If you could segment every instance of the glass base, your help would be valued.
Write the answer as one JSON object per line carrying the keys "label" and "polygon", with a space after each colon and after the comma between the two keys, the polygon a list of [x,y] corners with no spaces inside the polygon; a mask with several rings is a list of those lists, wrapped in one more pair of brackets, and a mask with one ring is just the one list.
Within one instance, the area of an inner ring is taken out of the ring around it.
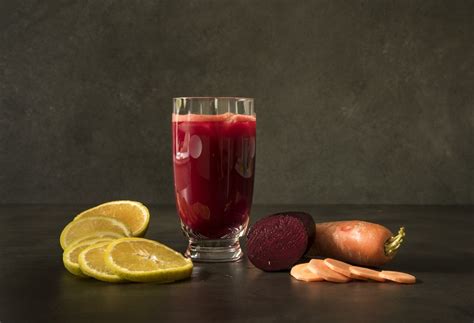
{"label": "glass base", "polygon": [[199,240],[191,238],[187,249],[185,255],[186,256],[197,262],[230,262],[239,260],[243,255],[241,248],[240,243],[238,238],[232,239],[206,240]]}

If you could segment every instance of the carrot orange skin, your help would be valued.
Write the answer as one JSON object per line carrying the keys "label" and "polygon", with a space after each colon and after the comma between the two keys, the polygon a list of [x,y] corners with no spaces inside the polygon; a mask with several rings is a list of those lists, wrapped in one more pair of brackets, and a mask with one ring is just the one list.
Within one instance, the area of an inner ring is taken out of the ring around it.
{"label": "carrot orange skin", "polygon": [[388,229],[380,225],[368,222],[355,220],[353,221],[342,221],[322,223],[316,224],[316,230],[315,241],[311,249],[308,253],[308,256],[315,256],[328,257],[354,264],[362,266],[380,266],[390,261],[393,257],[386,256],[384,252],[384,243],[393,235]]}

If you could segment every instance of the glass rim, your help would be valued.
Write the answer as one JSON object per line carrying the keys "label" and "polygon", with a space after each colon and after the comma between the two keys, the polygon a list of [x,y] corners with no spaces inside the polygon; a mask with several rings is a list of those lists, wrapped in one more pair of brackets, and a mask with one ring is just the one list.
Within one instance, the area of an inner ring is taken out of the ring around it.
{"label": "glass rim", "polygon": [[173,97],[173,100],[177,100],[184,99],[189,100],[187,99],[194,100],[203,100],[222,99],[232,99],[244,101],[245,100],[252,101],[255,99],[250,97],[230,96],[185,96],[183,97]]}

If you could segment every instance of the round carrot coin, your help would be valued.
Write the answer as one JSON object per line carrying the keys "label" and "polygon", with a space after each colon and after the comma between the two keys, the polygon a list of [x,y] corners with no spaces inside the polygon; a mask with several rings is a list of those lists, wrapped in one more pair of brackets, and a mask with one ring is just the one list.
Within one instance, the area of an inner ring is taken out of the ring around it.
{"label": "round carrot coin", "polygon": [[312,272],[308,269],[308,264],[306,263],[302,263],[304,264],[300,264],[293,266],[290,272],[291,276],[298,280],[309,282],[321,281],[325,280],[320,276]]}
{"label": "round carrot coin", "polygon": [[416,281],[416,277],[407,273],[392,271],[381,271],[379,275],[383,278],[392,281],[399,283],[410,284],[414,284]]}
{"label": "round carrot coin", "polygon": [[385,279],[379,275],[381,273],[378,271],[362,267],[354,266],[350,266],[349,269],[352,274],[365,278],[381,282],[385,282]]}
{"label": "round carrot coin", "polygon": [[345,276],[348,277],[355,279],[363,280],[367,280],[366,278],[356,275],[350,272],[349,267],[352,266],[344,262],[334,259],[330,258],[326,258],[323,263],[332,270]]}
{"label": "round carrot coin", "polygon": [[349,277],[339,273],[331,269],[325,264],[323,260],[317,259],[313,259],[309,262],[308,267],[308,269],[312,272],[320,276],[325,280],[327,281],[339,283],[343,283],[347,282],[351,280]]}

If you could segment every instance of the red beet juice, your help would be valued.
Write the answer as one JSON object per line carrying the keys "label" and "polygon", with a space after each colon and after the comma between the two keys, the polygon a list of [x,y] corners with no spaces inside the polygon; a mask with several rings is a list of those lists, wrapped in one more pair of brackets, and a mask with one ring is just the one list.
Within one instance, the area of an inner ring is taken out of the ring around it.
{"label": "red beet juice", "polygon": [[215,115],[200,115],[192,114],[180,115],[174,114],[172,122],[174,178],[177,208],[184,230],[190,237],[207,239],[234,238],[243,233],[247,225],[252,201],[256,151],[256,116],[226,113]]}

